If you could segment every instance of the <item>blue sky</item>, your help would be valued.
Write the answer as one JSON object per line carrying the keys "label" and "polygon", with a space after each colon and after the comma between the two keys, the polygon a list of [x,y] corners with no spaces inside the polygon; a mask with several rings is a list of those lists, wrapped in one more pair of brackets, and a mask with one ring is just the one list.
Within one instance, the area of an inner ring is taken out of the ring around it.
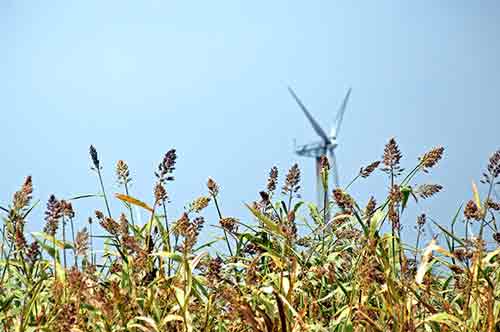
{"label": "blue sky", "polygon": [[[293,155],[293,139],[300,144],[317,139],[285,88],[290,83],[307,106],[328,130],[347,87],[353,88],[337,150],[341,182],[345,183],[355,175],[361,166],[379,158],[388,139],[395,135],[404,156],[404,166],[411,167],[422,153],[436,145],[446,146],[446,156],[440,166],[420,182],[438,182],[446,188],[439,197],[421,204],[413,213],[424,211],[446,224],[460,203],[470,198],[471,180],[478,180],[490,154],[499,148],[500,26],[500,7],[497,1],[271,1],[58,1],[44,2],[4,0],[0,2],[0,103],[1,125],[0,203],[6,206],[26,175],[34,175],[35,195],[43,201],[38,211],[29,222],[30,229],[41,229],[43,208],[49,195],[54,192],[59,198],[98,191],[96,179],[89,169],[88,146],[94,143],[104,166],[105,182],[110,193],[117,191],[113,169],[118,158],[128,161],[134,180],[132,194],[151,202],[155,167],[169,148],[178,149],[176,180],[168,189],[172,199],[171,214],[178,215],[186,202],[205,192],[206,177],[213,176],[222,188],[223,214],[251,219],[242,202],[250,202],[264,186],[270,166],[279,165],[282,174],[297,160],[303,172],[303,197],[314,200],[314,162]],[[353,187],[351,192],[364,203],[371,191],[381,196],[387,188],[384,176],[380,173]],[[76,203],[77,213],[83,223],[100,201]],[[409,215],[403,224],[410,231],[415,220]],[[116,212],[121,205],[113,200],[112,207]],[[208,211],[209,222],[215,222],[213,213]]]}

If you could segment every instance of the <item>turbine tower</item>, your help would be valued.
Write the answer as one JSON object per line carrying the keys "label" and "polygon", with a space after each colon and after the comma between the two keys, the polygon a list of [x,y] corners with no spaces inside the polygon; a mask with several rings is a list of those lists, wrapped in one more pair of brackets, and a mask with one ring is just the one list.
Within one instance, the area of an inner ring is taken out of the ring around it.
{"label": "turbine tower", "polygon": [[324,189],[328,192],[328,188],[322,186],[320,173],[321,169],[320,160],[321,155],[329,156],[329,160],[332,172],[333,172],[334,186],[339,188],[339,182],[338,167],[336,159],[335,150],[338,146],[338,137],[343,118],[350,95],[351,91],[351,88],[349,88],[337,113],[329,136],[313,117],[291,87],[288,87],[289,92],[297,103],[312,126],[317,135],[321,138],[321,141],[295,147],[295,153],[300,156],[310,157],[315,158],[315,163],[317,183],[317,195],[318,207],[320,210],[324,209],[323,202]]}

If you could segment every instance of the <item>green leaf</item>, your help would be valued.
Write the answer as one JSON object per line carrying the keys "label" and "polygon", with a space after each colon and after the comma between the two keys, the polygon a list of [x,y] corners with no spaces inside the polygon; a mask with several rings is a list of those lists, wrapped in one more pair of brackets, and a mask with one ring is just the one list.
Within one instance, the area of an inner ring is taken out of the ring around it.
{"label": "green leaf", "polygon": [[278,224],[277,224],[263,214],[258,210],[254,208],[247,204],[245,204],[247,207],[258,220],[262,222],[265,227],[275,235],[279,235],[283,237],[285,237],[285,236]]}
{"label": "green leaf", "polygon": [[72,243],[67,241],[65,242],[55,239],[50,235],[49,235],[44,232],[32,232],[31,235],[36,238],[41,238],[48,241],[52,244],[54,244],[55,242],[56,247],[60,248],[61,249],[73,249],[73,245]]}

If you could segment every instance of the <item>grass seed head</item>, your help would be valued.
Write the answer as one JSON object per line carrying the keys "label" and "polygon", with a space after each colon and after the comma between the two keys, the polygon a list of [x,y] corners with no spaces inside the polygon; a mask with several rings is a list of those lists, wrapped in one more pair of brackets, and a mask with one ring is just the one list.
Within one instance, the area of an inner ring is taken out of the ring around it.
{"label": "grass seed head", "polygon": [[33,187],[32,184],[32,178],[31,176],[27,176],[20,190],[15,193],[13,199],[13,206],[14,210],[19,211],[20,211],[28,206],[32,198]]}
{"label": "grass seed head", "polygon": [[155,187],[154,192],[154,193],[156,204],[163,204],[164,201],[168,199],[168,195],[166,190],[164,186],[163,186],[161,182],[158,182]]}
{"label": "grass seed head", "polygon": [[498,150],[490,157],[488,167],[488,171],[493,179],[497,178],[500,174],[500,150]]}
{"label": "grass seed head", "polygon": [[208,206],[209,202],[210,202],[210,198],[206,196],[201,196],[194,200],[191,205],[194,212],[199,213]]}
{"label": "grass seed head", "polygon": [[131,180],[128,166],[125,161],[119,159],[116,165],[116,172],[118,183],[122,184],[126,184],[130,182]]}
{"label": "grass seed head", "polygon": [[61,205],[62,215],[69,218],[73,218],[75,217],[75,213],[72,206],[71,202],[68,202],[64,200],[61,200],[60,203]]}
{"label": "grass seed head", "polygon": [[397,144],[395,139],[391,138],[384,148],[384,152],[382,160],[385,166],[382,170],[385,172],[390,174],[391,172],[395,175],[399,175],[402,171],[400,167],[400,162],[402,155]]}
{"label": "grass seed head", "polygon": [[31,243],[31,244],[28,248],[26,255],[27,260],[29,261],[32,266],[40,257],[41,253],[40,254],[40,249],[38,243],[35,241]]}
{"label": "grass seed head", "polygon": [[100,168],[100,162],[98,158],[98,154],[97,151],[93,145],[90,145],[89,152],[91,158],[92,164],[93,162],[94,169],[99,170]]}
{"label": "grass seed head", "polygon": [[374,162],[373,162],[367,166],[361,168],[359,173],[361,177],[366,178],[370,176],[378,167],[380,165],[380,161],[376,161]]}
{"label": "grass seed head", "polygon": [[44,232],[51,236],[55,236],[59,225],[59,220],[62,216],[62,208],[60,203],[53,194],[51,195],[47,203],[47,207],[45,213],[45,217],[46,223],[44,228]]}
{"label": "grass seed head", "polygon": [[430,198],[441,191],[443,187],[441,185],[435,184],[425,184],[419,186],[416,191],[419,196],[420,197],[424,199]]}
{"label": "grass seed head", "polygon": [[75,241],[75,245],[76,255],[82,257],[87,255],[87,253],[89,245],[89,233],[88,233],[86,228],[81,229],[83,230],[77,232],[76,238]]}
{"label": "grass seed head", "polygon": [[300,170],[298,164],[294,164],[290,169],[286,177],[285,182],[285,183],[282,190],[283,194],[289,194],[296,193],[300,188]]}
{"label": "grass seed head", "polygon": [[160,182],[172,181],[175,179],[172,175],[173,171],[175,170],[175,166],[177,157],[175,149],[171,149],[165,154],[163,159],[161,163],[160,163],[158,167],[158,171],[155,174],[158,178]]}
{"label": "grass seed head", "polygon": [[478,207],[474,201],[470,200],[469,200],[466,205],[464,209],[464,217],[468,220],[474,219],[479,221],[480,219],[481,221],[481,213]]}
{"label": "grass seed head", "polygon": [[371,216],[375,210],[376,206],[376,201],[374,197],[372,196],[370,196],[370,197],[364,211],[364,215],[367,216]]}
{"label": "grass seed head", "polygon": [[219,192],[219,187],[217,183],[212,178],[208,178],[207,185],[208,190],[209,194],[213,197],[217,197]]}
{"label": "grass seed head", "polygon": [[444,148],[442,147],[436,147],[431,150],[423,155],[423,156],[419,158],[424,172],[427,172],[427,170],[435,166],[442,157],[444,152]]}
{"label": "grass seed head", "polygon": [[267,182],[267,190],[269,193],[273,193],[276,189],[278,176],[278,170],[276,166],[273,166],[270,171],[269,176]]}
{"label": "grass seed head", "polygon": [[227,217],[220,219],[219,224],[220,222],[221,227],[225,229],[227,231],[231,233],[235,232],[237,229],[238,223],[237,225],[238,221],[236,218],[230,217]]}

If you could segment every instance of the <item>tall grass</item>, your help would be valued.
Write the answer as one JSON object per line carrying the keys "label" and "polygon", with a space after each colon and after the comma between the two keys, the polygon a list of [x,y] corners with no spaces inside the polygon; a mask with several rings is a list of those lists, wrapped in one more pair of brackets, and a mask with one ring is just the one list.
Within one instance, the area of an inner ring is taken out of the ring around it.
{"label": "tall grass", "polygon": [[[325,197],[326,207],[323,211],[300,200],[300,170],[296,164],[289,171],[280,187],[277,167],[272,168],[266,185],[255,202],[249,202],[246,222],[223,214],[220,203],[224,195],[213,178],[208,180],[206,193],[187,205],[181,216],[167,218],[168,204],[167,182],[174,181],[176,150],[167,151],[157,170],[152,199],[138,200],[129,191],[130,173],[124,160],[117,163],[116,175],[125,192],[112,195],[101,192],[107,214],[96,209],[86,223],[81,222],[83,213],[74,212],[70,200],[61,200],[52,195],[47,204],[44,230],[28,237],[24,230],[26,221],[36,204],[32,198],[32,178],[28,177],[9,205],[2,209],[3,218],[0,275],[0,330],[7,331],[258,331],[265,332],[324,331],[500,331],[500,236],[496,221],[500,204],[492,200],[492,193],[500,175],[500,150],[492,155],[481,180],[487,194],[483,198],[474,184],[471,193],[472,198],[452,217],[449,225],[442,225],[423,214],[416,221],[407,219],[406,208],[416,200],[431,198],[443,188],[435,184],[414,184],[415,175],[431,171],[442,157],[444,149],[439,147],[423,154],[408,172],[401,167],[402,154],[395,140],[391,139],[385,147],[382,159],[365,166],[347,187],[335,189]],[[387,196],[377,201],[372,197],[364,207],[347,191],[353,182],[361,181],[377,170],[384,172],[388,182]],[[204,209],[216,209],[222,235],[202,244],[197,241],[205,224]],[[96,185],[104,191],[103,168],[95,148],[91,147],[91,161],[97,174]],[[415,225],[417,232],[416,244],[404,243],[401,238],[401,225]],[[423,246],[422,235],[425,223],[432,223],[441,233]],[[149,216],[145,225],[133,221],[132,206],[141,209]],[[105,249],[102,257],[97,257],[92,238],[105,238]],[[321,182],[326,186],[330,170],[327,158],[322,158]],[[111,214],[110,204],[118,201],[124,202],[124,212],[118,215]],[[228,250],[214,254],[208,248],[221,240]],[[459,222],[465,222],[465,233],[457,231]],[[96,221],[105,233],[96,235]],[[71,236],[66,235],[68,220],[71,226]]]}

